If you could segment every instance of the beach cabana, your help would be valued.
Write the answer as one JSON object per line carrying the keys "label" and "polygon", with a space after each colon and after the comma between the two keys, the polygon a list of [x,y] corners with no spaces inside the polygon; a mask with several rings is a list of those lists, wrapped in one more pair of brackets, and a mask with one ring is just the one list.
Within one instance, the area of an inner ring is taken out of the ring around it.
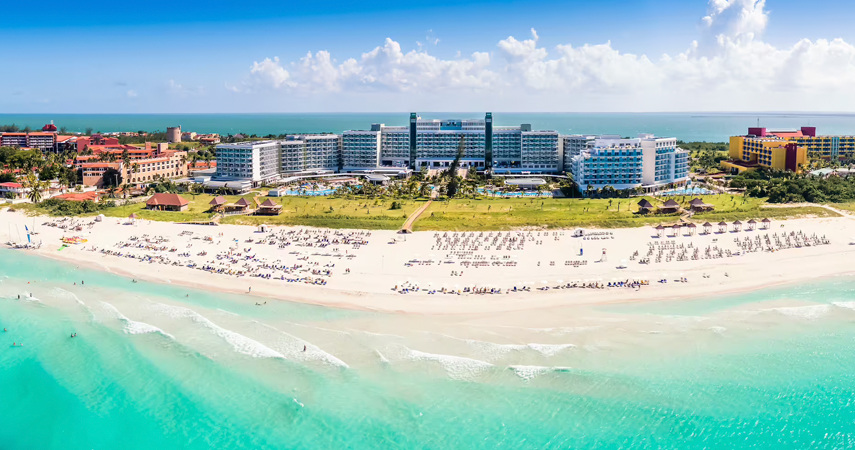
{"label": "beach cabana", "polygon": [[99,215],[95,217],[94,221],[97,222],[102,222],[105,218],[104,214],[99,214]]}
{"label": "beach cabana", "polygon": [[263,224],[258,226],[257,231],[258,232],[264,233],[270,231],[270,229],[268,225]]}
{"label": "beach cabana", "polygon": [[662,237],[664,230],[665,227],[662,225],[660,224],[655,227],[657,234],[658,237]]}
{"label": "beach cabana", "polygon": [[768,218],[764,218],[763,220],[762,218],[761,225],[762,229],[766,230],[769,229],[771,222]]}
{"label": "beach cabana", "polygon": [[712,224],[708,222],[707,222],[703,224],[704,232],[704,234],[710,234],[712,229]]}
{"label": "beach cabana", "polygon": [[691,223],[687,225],[689,235],[694,235],[696,232],[697,225],[693,224],[695,223]]}
{"label": "beach cabana", "polygon": [[750,219],[747,223],[747,229],[748,231],[752,231],[755,229],[756,225],[757,222],[753,219]]}
{"label": "beach cabana", "polygon": [[734,232],[738,232],[742,230],[741,229],[742,223],[739,221],[737,220],[733,222],[733,230]]}
{"label": "beach cabana", "polygon": [[189,206],[189,201],[177,194],[167,193],[155,193],[146,203],[147,209],[162,211],[186,211]]}
{"label": "beach cabana", "polygon": [[725,222],[723,221],[718,224],[719,229],[719,233],[725,233],[727,230],[728,224]]}
{"label": "beach cabana", "polygon": [[672,231],[672,235],[673,237],[677,237],[680,233],[682,225],[680,224],[676,224],[671,227]]}
{"label": "beach cabana", "polygon": [[666,214],[679,212],[680,206],[677,202],[672,199],[668,199],[664,204],[659,207],[659,211]]}
{"label": "beach cabana", "polygon": [[706,204],[703,200],[699,198],[695,198],[689,202],[689,208],[693,211],[697,212],[706,211],[714,210],[714,206],[710,204]]}
{"label": "beach cabana", "polygon": [[642,214],[646,214],[650,212],[654,209],[653,205],[647,200],[646,199],[642,199],[642,200],[638,202],[638,208],[639,208],[638,212]]}
{"label": "beach cabana", "polygon": [[225,204],[223,209],[227,212],[241,213],[245,213],[250,205],[249,201],[244,198],[240,198],[237,202],[230,204]]}
{"label": "beach cabana", "polygon": [[210,207],[211,205],[211,210],[216,211],[221,211],[226,203],[225,197],[221,196],[217,196],[209,202]]}
{"label": "beach cabana", "polygon": [[255,213],[255,214],[260,215],[279,215],[282,209],[282,205],[275,203],[271,199],[267,199],[262,203],[259,206]]}

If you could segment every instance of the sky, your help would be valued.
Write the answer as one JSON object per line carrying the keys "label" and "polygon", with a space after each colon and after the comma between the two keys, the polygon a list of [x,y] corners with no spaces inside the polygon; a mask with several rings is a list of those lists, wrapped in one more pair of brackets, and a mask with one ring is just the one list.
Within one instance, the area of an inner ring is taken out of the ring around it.
{"label": "sky", "polygon": [[851,112],[855,101],[855,27],[851,27],[855,2],[838,0],[643,0],[554,1],[480,0],[465,2],[291,2],[260,0],[240,3],[211,0],[126,2],[47,0],[37,4],[16,1],[4,6],[4,18],[23,17],[27,20],[4,20],[0,39],[7,47],[4,68],[0,73],[0,111],[11,113],[183,113],[448,111],[587,112],[746,111],[796,111]]}

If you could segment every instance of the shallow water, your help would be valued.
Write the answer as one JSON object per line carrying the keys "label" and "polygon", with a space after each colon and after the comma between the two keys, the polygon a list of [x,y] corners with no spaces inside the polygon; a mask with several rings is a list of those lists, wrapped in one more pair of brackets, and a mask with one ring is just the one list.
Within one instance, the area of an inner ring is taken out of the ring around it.
{"label": "shallow water", "polygon": [[853,445],[855,380],[855,281],[844,278],[729,297],[556,311],[562,325],[539,328],[517,326],[511,318],[399,316],[340,310],[281,302],[256,307],[257,298],[202,292],[176,286],[145,283],[8,250],[0,250],[0,326],[7,328],[0,345],[0,404],[4,405],[0,441],[4,449],[147,448],[423,448],[427,449],[494,448],[845,448]]}

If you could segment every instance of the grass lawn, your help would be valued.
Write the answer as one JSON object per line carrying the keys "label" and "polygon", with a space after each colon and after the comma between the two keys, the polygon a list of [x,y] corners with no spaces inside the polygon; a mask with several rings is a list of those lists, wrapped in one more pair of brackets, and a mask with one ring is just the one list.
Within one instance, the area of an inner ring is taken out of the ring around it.
{"label": "grass lawn", "polygon": [[[444,202],[434,202],[414,225],[414,230],[455,230],[459,231],[506,230],[527,227],[562,228],[585,227],[612,228],[641,226],[660,223],[676,222],[679,218],[677,214],[665,215],[655,214],[643,215],[635,214],[640,198],[624,199],[509,199],[486,198],[479,200],[455,200]],[[762,199],[726,195],[703,196],[704,201],[715,206],[714,212],[694,214],[693,220],[701,222],[768,218],[786,218],[808,216],[828,217],[836,214],[822,208],[812,207],[800,207],[773,209],[760,207],[766,202]],[[684,205],[694,197],[673,197],[678,202]],[[661,204],[660,200],[647,197],[655,206]]]}
{"label": "grass lawn", "polygon": [[855,212],[855,202],[848,202],[844,203],[832,203],[828,204],[829,206],[842,210],[851,212]]}
{"label": "grass lawn", "polygon": [[[335,228],[387,229],[398,229],[404,223],[407,216],[416,210],[423,201],[404,200],[398,201],[402,207],[395,210],[390,209],[393,199],[351,199],[320,197],[288,197],[270,198],[283,206],[280,216],[250,216],[234,215],[226,217],[220,222],[226,224],[255,225],[260,224],[285,225],[298,225]],[[114,217],[126,217],[136,212],[142,219],[173,222],[204,221],[210,220],[213,215],[209,211],[209,202],[216,196],[207,194],[180,194],[190,201],[189,210],[182,212],[151,211],[146,209],[144,203],[108,208],[101,212],[107,216]],[[243,197],[253,203],[253,195],[225,196],[227,203],[233,203]],[[264,201],[269,197],[259,197],[259,203]]]}
{"label": "grass lawn", "polygon": [[397,200],[402,209],[391,210],[392,199],[353,199],[318,197],[281,197],[272,199],[283,206],[282,214],[278,216],[227,216],[221,223],[247,225],[251,224],[298,225],[333,228],[385,229],[392,230],[399,229],[404,223],[407,217],[427,200]]}
{"label": "grass lawn", "polygon": [[[638,199],[516,199],[485,198],[434,201],[414,225],[414,230],[465,231],[494,230],[507,230],[528,227],[559,228],[587,227],[606,228],[632,227],[679,221],[679,215],[636,215]],[[399,229],[409,215],[424,204],[425,200],[397,200],[403,208],[394,210],[390,209],[393,199],[355,199],[320,197],[281,197],[270,199],[284,206],[279,216],[227,216],[220,223],[248,225],[262,224],[367,229]],[[695,214],[692,220],[698,223],[768,218],[779,219],[811,216],[816,217],[833,217],[835,213],[819,207],[762,208],[766,200],[739,196],[703,196],[705,202],[716,206],[713,212]],[[182,212],[147,211],[144,202],[100,210],[105,216],[125,218],[134,213],[147,220],[174,222],[207,221],[214,215],[209,212],[209,203],[214,196],[207,194],[180,194],[190,201],[189,210]],[[15,208],[46,214],[46,210],[31,204],[20,204]],[[855,202],[833,206],[855,211]],[[692,197],[674,197],[684,206]],[[225,196],[228,203],[236,202],[242,196]],[[660,205],[662,201],[647,197],[655,205]],[[252,203],[253,194],[245,196]],[[268,197],[259,197],[260,202]]]}

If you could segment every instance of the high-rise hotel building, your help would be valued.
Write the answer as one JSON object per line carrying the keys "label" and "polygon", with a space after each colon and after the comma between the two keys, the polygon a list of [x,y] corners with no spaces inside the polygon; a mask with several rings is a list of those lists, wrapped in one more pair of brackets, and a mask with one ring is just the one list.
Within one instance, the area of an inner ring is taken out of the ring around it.
{"label": "high-rise hotel building", "polygon": [[460,152],[460,167],[500,174],[544,174],[571,173],[583,189],[589,184],[598,188],[609,184],[617,189],[643,187],[652,189],[670,184],[684,184],[688,177],[687,153],[676,146],[676,138],[657,138],[648,134],[632,139],[622,139],[618,136],[572,135],[563,137],[556,131],[533,130],[529,123],[511,127],[494,125],[492,114],[488,112],[483,119],[467,120],[426,120],[412,113],[406,126],[371,125],[370,129],[345,131],[340,135],[331,134],[290,136],[284,140],[222,144],[217,147],[218,164],[215,180],[242,180],[255,186],[291,176],[312,175],[339,172],[388,172],[403,173],[425,169],[440,170],[449,167]]}
{"label": "high-rise hotel building", "polygon": [[491,169],[497,173],[553,173],[561,171],[563,161],[561,149],[562,143],[556,131],[532,131],[530,125],[524,124],[517,127],[493,127],[492,113],[487,113],[484,120],[426,120],[413,113],[410,117],[409,126],[387,126],[383,124],[374,124],[369,131],[345,131],[342,135],[343,169],[348,170],[358,170],[382,167],[400,167],[418,170],[422,168],[441,169],[450,166],[462,145],[461,167],[479,170]]}
{"label": "high-rise hotel building", "polygon": [[658,138],[649,134],[641,134],[636,138],[623,139],[619,136],[603,135],[592,140],[581,136],[577,138],[580,146],[584,145],[584,150],[580,147],[577,154],[571,156],[566,164],[575,181],[583,192],[589,186],[597,190],[609,185],[617,190],[641,188],[648,192],[671,185],[684,185],[688,180],[688,153],[678,147],[676,138]]}

